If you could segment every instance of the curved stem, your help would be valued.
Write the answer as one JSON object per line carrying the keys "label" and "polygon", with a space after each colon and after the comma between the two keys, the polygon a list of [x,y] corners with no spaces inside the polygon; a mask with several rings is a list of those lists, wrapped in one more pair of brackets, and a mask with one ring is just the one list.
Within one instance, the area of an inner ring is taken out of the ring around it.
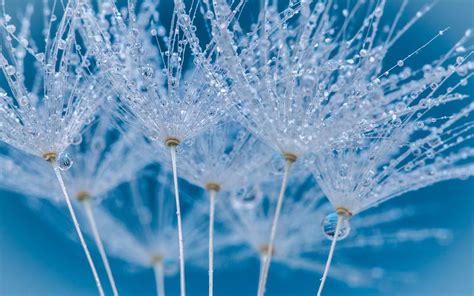
{"label": "curved stem", "polygon": [[177,172],[176,157],[176,145],[170,145],[170,150],[172,163],[173,175],[174,189],[175,193],[176,209],[177,221],[178,227],[179,249],[180,271],[180,280],[181,296],[186,296],[185,285],[185,276],[184,253],[184,243],[183,236],[181,215],[179,193]]}
{"label": "curved stem", "polygon": [[155,276],[156,287],[157,293],[158,296],[165,296],[164,277],[163,264],[160,260],[159,262],[155,263],[153,267]]}
{"label": "curved stem", "polygon": [[332,240],[330,249],[328,257],[321,282],[316,296],[320,296],[324,287],[325,283],[331,263],[335,248],[337,240],[338,234],[339,234],[341,225],[344,218],[342,215],[338,215],[338,217],[333,239]]}
{"label": "curved stem", "polygon": [[84,238],[78,222],[68,194],[60,171],[57,165],[54,162],[53,167],[54,171],[60,186],[73,222],[80,241],[94,277],[99,293],[99,295],[104,296],[104,292],[97,272],[95,266]]}
{"label": "curved stem", "polygon": [[269,270],[270,265],[273,251],[276,232],[283,202],[283,200],[287,184],[289,172],[293,161],[287,160],[285,165],[284,174],[277,202],[277,206],[275,211],[274,220],[273,218],[269,243],[264,265],[261,274],[259,282],[258,292],[258,296],[264,296],[265,288]]}
{"label": "curved stem", "polygon": [[213,295],[213,265],[214,257],[213,259],[214,245],[214,223],[215,203],[216,193],[218,193],[214,190],[210,190],[210,211],[209,216],[210,214],[209,229],[209,296]]}
{"label": "curved stem", "polygon": [[97,227],[90,201],[87,199],[82,202],[84,206],[87,218],[92,231],[93,236],[98,249],[102,260],[105,267],[106,271],[114,296],[118,296],[119,295],[109,262]]}

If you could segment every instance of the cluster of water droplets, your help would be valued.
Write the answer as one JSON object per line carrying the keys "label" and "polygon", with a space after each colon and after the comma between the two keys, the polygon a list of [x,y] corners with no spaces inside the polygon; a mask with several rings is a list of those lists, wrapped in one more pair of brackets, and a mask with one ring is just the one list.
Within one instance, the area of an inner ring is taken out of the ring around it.
{"label": "cluster of water droplets", "polygon": [[[90,8],[82,12],[85,29],[91,33],[85,36],[89,44],[94,50],[101,65],[120,96],[122,102],[138,121],[129,123],[139,124],[151,139],[163,142],[169,137],[177,138],[182,141],[203,131],[215,123],[229,109],[231,101],[226,94],[230,91],[223,86],[216,67],[209,62],[213,57],[202,54],[197,57],[189,53],[190,43],[181,27],[190,24],[190,17],[173,11],[174,20],[167,31],[161,23],[157,6],[151,1],[145,1],[137,9],[137,15],[131,7],[127,10],[128,15],[119,14],[113,2],[106,5],[113,7],[104,12],[97,14]],[[123,118],[128,119],[126,113]],[[105,27],[100,26],[107,23]]]}
{"label": "cluster of water droplets", "polygon": [[222,189],[229,191],[240,187],[248,182],[249,175],[258,168],[267,163],[271,155],[267,146],[245,129],[239,123],[234,120],[230,120],[219,123],[214,127],[196,137],[188,139],[178,150],[178,154],[182,162],[182,170],[185,178],[204,188],[209,184],[216,184]]}
{"label": "cluster of water droplets", "polygon": [[[98,209],[99,223],[111,254],[137,265],[151,267],[154,258],[161,258],[170,274],[178,271],[175,209],[168,196],[171,192],[168,156],[156,151],[144,137],[161,143],[170,138],[177,141],[182,178],[205,189],[222,190],[222,197],[230,200],[217,206],[222,215],[218,231],[224,241],[216,244],[216,250],[245,245],[258,257],[274,256],[276,261],[293,267],[320,270],[322,266],[304,257],[332,239],[340,240],[350,237],[351,226],[347,217],[342,217],[320,201],[325,195],[332,204],[354,215],[394,197],[447,179],[471,177],[474,173],[474,149],[467,147],[474,137],[473,104],[463,92],[473,74],[471,30],[467,30],[451,48],[432,61],[418,67],[413,61],[446,35],[449,28],[440,30],[416,45],[411,52],[391,57],[403,34],[431,9],[431,5],[423,7],[402,24],[406,1],[393,16],[386,16],[386,1],[358,1],[347,4],[302,0],[281,5],[276,1],[263,1],[256,19],[249,24],[243,15],[252,13],[253,8],[249,1],[175,1],[170,23],[160,13],[156,0],[130,1],[123,7],[111,0],[103,0],[97,8],[86,1],[71,1],[62,7],[62,18],[56,17],[57,10],[43,9],[43,43],[35,41],[30,31],[33,6],[27,6],[21,24],[16,26],[7,13],[0,15],[0,67],[5,83],[0,89],[0,140],[22,151],[8,151],[0,155],[0,186],[28,195],[41,196],[50,194],[43,185],[54,182],[54,175],[44,173],[45,162],[20,153],[34,154],[54,163],[65,175],[75,194],[87,189],[93,196],[103,196],[121,184],[129,182],[127,199],[112,199],[118,217]],[[188,259],[202,265],[205,238],[195,230],[206,225],[207,204],[195,199],[184,200],[193,206],[184,221]],[[289,184],[288,201],[283,205],[280,227],[272,255],[267,240],[272,226],[279,187],[275,179],[287,178],[289,164],[297,158],[311,171],[322,192],[313,184],[307,187],[307,174],[297,169]],[[363,236],[353,245],[366,246],[431,238],[445,239],[450,236],[441,230],[432,229],[422,232],[403,230],[392,236]],[[355,283],[365,276],[346,266],[333,271],[335,276]],[[162,171],[152,182],[137,172],[156,161]],[[128,228],[120,218],[135,220],[134,227]],[[372,219],[380,223],[391,217],[380,215]],[[355,227],[373,226],[368,218]],[[307,222],[321,220],[321,227],[313,227],[318,224]],[[31,58],[34,68],[26,70]],[[34,189],[22,188],[26,182]]]}
{"label": "cluster of water droplets", "polygon": [[[90,63],[88,52],[77,43],[75,36],[77,28],[73,25],[76,16],[72,12],[71,4],[64,8],[64,22],[57,22],[48,14],[44,15],[51,31],[47,28],[43,31],[46,45],[43,52],[39,52],[35,41],[30,33],[31,19],[33,12],[33,5],[27,5],[25,15],[19,28],[10,22],[12,18],[5,13],[0,21],[2,24],[1,28],[2,48],[0,52],[0,66],[3,71],[7,89],[0,88],[0,139],[24,151],[40,156],[45,153],[52,152],[61,153],[71,144],[77,142],[84,126],[92,122],[105,92],[106,83],[98,77],[91,78],[89,67]],[[32,69],[26,70],[31,55],[34,59]],[[65,37],[53,38],[52,30]],[[33,73],[30,80],[29,72]]]}

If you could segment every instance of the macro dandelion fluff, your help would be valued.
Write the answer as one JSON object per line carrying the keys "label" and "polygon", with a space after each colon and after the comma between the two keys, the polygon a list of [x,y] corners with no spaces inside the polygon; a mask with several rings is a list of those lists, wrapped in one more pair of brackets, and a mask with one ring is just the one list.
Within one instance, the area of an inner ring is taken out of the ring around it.
{"label": "macro dandelion fluff", "polygon": [[[91,122],[101,101],[102,85],[90,77],[88,53],[75,41],[77,20],[74,13],[74,3],[69,3],[64,7],[63,16],[59,22],[53,22],[49,9],[45,8],[43,14],[49,29],[44,29],[44,52],[39,51],[29,32],[30,18],[33,12],[32,6],[27,7],[25,16],[22,20],[22,25],[17,34],[15,25],[9,23],[11,18],[5,11],[5,6],[2,1],[2,12],[0,65],[3,76],[8,86],[7,90],[0,89],[0,140],[28,153],[41,157],[51,164],[61,188],[76,229],[93,274],[100,294],[103,295],[103,290],[93,262],[77,220],[61,175],[61,170],[67,170],[73,162],[65,152],[66,149],[81,132],[84,126]],[[33,56],[35,65],[34,81],[32,85],[26,84],[25,60]]]}
{"label": "macro dandelion fluff", "polygon": [[[133,295],[168,294],[186,296],[186,285],[192,294],[259,295],[276,293],[294,295],[314,289],[315,273],[322,274],[317,295],[329,284],[333,294],[391,294],[405,283],[408,294],[471,294],[469,249],[458,249],[460,241],[470,238],[469,196],[474,173],[474,104],[472,100],[472,29],[464,31],[468,15],[465,5],[402,0],[397,3],[385,0],[267,0],[127,1],[99,0],[26,1],[15,10],[0,1],[0,196],[20,195],[39,216],[83,248],[101,296],[104,291],[86,242],[89,238],[96,246],[112,289],[108,293]],[[6,219],[4,227],[15,237],[24,236],[15,249],[1,248],[10,263],[16,253],[47,262],[50,270],[55,262],[37,251],[57,241],[34,217],[22,217],[18,199],[0,199]],[[0,285],[0,294],[93,294],[95,286],[82,287],[84,272],[70,281],[64,272],[55,284],[40,280],[41,287],[33,285],[37,275],[33,261],[16,263],[0,276],[8,285]],[[430,280],[427,273],[419,280],[416,275],[428,263],[443,263],[441,250],[452,241],[457,260],[450,255],[448,265],[439,265],[437,285],[421,285]],[[57,252],[46,250],[72,273],[65,245]],[[65,291],[56,289],[69,282],[76,286]],[[423,198],[393,198],[405,195],[427,195]],[[30,274],[10,273],[20,267]],[[329,277],[339,281],[339,287],[333,287]],[[430,185],[448,180],[442,187]],[[79,223],[87,224],[82,235]],[[437,289],[442,281],[448,290]],[[221,271],[232,268],[232,275]]]}
{"label": "macro dandelion fluff", "polygon": [[268,163],[272,154],[268,152],[268,147],[256,137],[249,132],[237,122],[233,120],[226,120],[221,122],[217,125],[184,143],[185,144],[179,152],[180,156],[183,160],[182,166],[183,170],[183,178],[200,187],[206,189],[207,185],[214,182],[222,190],[231,190],[243,186],[247,181],[249,174],[253,173],[256,169]]}
{"label": "macro dandelion fluff", "polygon": [[[107,273],[114,295],[119,295],[110,265],[98,231],[94,216],[91,199],[99,199],[105,197],[108,192],[119,185],[134,178],[135,174],[151,162],[150,158],[140,156],[151,153],[151,147],[136,130],[120,131],[110,114],[103,114],[96,124],[88,128],[74,144],[71,153],[74,158],[74,166],[68,171],[66,182],[76,199],[84,208],[87,220]],[[105,140],[111,138],[116,140]]]}
{"label": "macro dandelion fluff", "polygon": [[[293,162],[298,158],[332,143],[336,139],[343,134],[352,137],[357,134],[356,121],[361,115],[349,108],[344,100],[344,92],[352,91],[354,81],[361,80],[366,72],[354,74],[356,66],[343,65],[340,61],[354,55],[353,51],[333,40],[336,34],[328,29],[332,22],[329,18],[329,7],[320,2],[314,5],[307,1],[299,3],[290,2],[287,8],[283,10],[277,8],[277,1],[267,1],[262,4],[257,22],[251,26],[250,31],[246,31],[240,26],[238,18],[245,2],[239,1],[230,6],[224,0],[211,4],[207,8],[212,30],[213,40],[223,52],[218,61],[225,65],[237,94],[235,98],[241,121],[255,134],[277,149],[287,159],[279,197],[279,205],[276,209],[274,228],[270,235],[269,244],[270,250],[273,245],[286,186],[287,176]],[[263,295],[267,275],[271,260],[271,254],[267,261],[260,284],[259,295]]]}
{"label": "macro dandelion fluff", "polygon": [[[260,262],[260,279],[269,251],[268,242],[266,238],[271,229],[274,211],[277,201],[274,194],[278,187],[274,187],[276,182],[261,180],[249,186],[242,193],[242,189],[229,191],[232,207],[222,207],[222,219],[227,227],[246,245],[253,251],[248,256],[257,254]],[[307,260],[301,257],[306,253],[313,252],[321,240],[315,240],[315,235],[308,235],[313,230],[307,227],[303,228],[301,223],[307,223],[307,219],[313,219],[313,215],[318,215],[317,204],[323,197],[320,191],[313,186],[301,193],[305,178],[294,177],[290,179],[289,194],[292,198],[287,200],[287,205],[282,211],[282,224],[279,234],[276,238],[272,255],[283,264],[292,265],[301,260]],[[300,217],[308,217],[305,219],[295,219],[296,214]],[[318,233],[318,237],[322,236]]]}
{"label": "macro dandelion fluff", "polygon": [[[402,127],[384,127],[369,136],[374,139],[367,140],[367,145],[356,149],[352,148],[334,149],[315,155],[315,161],[311,166],[318,183],[325,194],[337,210],[337,224],[328,262],[328,266],[341,230],[339,226],[352,216],[364,210],[403,193],[431,185],[436,182],[456,178],[466,178],[473,175],[473,158],[472,149],[463,149],[454,153],[457,145],[472,137],[473,122],[458,122],[473,110],[472,104],[459,112],[443,120],[429,119],[430,124],[415,125],[425,121],[421,118],[416,122],[404,122]],[[425,137],[417,137],[417,133],[425,132]],[[410,137],[417,139],[410,141]]]}
{"label": "macro dandelion fluff", "polygon": [[[138,266],[154,268],[158,296],[165,296],[164,275],[174,275],[178,270],[179,262],[179,254],[177,246],[178,238],[174,216],[176,211],[174,203],[171,197],[173,196],[172,177],[166,169],[151,177],[150,172],[144,173],[140,179],[130,182],[128,186],[129,196],[123,200],[122,209],[114,208],[115,216],[123,218],[123,214],[131,219],[125,219],[130,222],[125,225],[117,219],[114,226],[108,217],[98,217],[98,224],[110,254]],[[197,202],[193,196],[193,203],[192,208],[183,218],[184,233],[187,238],[185,246],[189,248],[188,257],[189,262],[202,265],[201,261],[207,250],[206,245],[202,243],[206,234],[206,208],[203,202]],[[116,236],[116,229],[121,229],[122,235]],[[184,201],[190,200],[191,196],[187,196],[185,191]],[[122,237],[127,238],[122,241]]]}
{"label": "macro dandelion fluff", "polygon": [[[310,175],[305,177],[294,177],[290,179],[288,190],[288,198],[282,211],[280,231],[275,241],[275,247],[273,251],[274,263],[297,270],[305,270],[309,272],[319,272],[324,269],[323,258],[323,248],[328,242],[327,238],[318,227],[305,227],[309,221],[320,221],[331,207],[320,190],[314,183]],[[266,237],[271,228],[273,210],[276,205],[274,192],[279,188],[274,185],[275,181],[266,181],[256,183],[243,194],[236,192],[231,192],[232,207],[223,207],[219,209],[222,213],[221,218],[228,230],[238,238],[234,244],[240,246],[237,250],[242,255],[237,258],[251,258],[258,257],[262,269],[268,249]],[[451,234],[448,230],[441,228],[397,229],[390,231],[384,230],[383,226],[395,223],[420,213],[408,208],[393,208],[385,212],[363,215],[354,220],[353,224],[356,228],[357,235],[347,238],[341,246],[344,251],[357,251],[361,249],[377,248],[382,246],[394,244],[417,243],[433,239],[438,242],[443,243],[449,240]],[[383,273],[394,282],[403,279],[403,273],[392,271],[386,271],[378,267],[366,268],[362,266],[352,266],[348,264],[339,264],[331,275],[335,278],[346,283],[350,286],[378,286],[381,278],[378,274]]]}
{"label": "macro dandelion fluff", "polygon": [[218,124],[210,130],[189,141],[188,145],[185,144],[179,154],[183,162],[182,169],[184,178],[208,191],[210,200],[209,213],[210,220],[209,225],[209,295],[213,295],[213,271],[214,221],[216,196],[220,190],[228,191],[243,186],[248,179],[248,175],[261,166],[268,162],[270,155],[265,145],[236,122],[231,120]]}
{"label": "macro dandelion fluff", "polygon": [[[329,148],[320,149],[314,153],[315,162],[311,166],[318,183],[336,209],[337,220],[327,265],[318,293],[321,294],[337,240],[347,231],[348,223],[347,219],[363,210],[402,193],[428,185],[440,180],[472,175],[468,169],[473,165],[464,165],[453,169],[453,174],[445,172],[437,174],[434,169],[444,163],[444,169],[450,171],[453,161],[472,162],[472,156],[468,150],[446,157],[446,153],[453,153],[459,145],[472,138],[473,121],[469,119],[474,106],[471,102],[467,107],[464,101],[469,97],[455,92],[463,85],[471,75],[472,63],[464,60],[471,55],[460,57],[454,50],[468,40],[469,32],[446,54],[431,64],[424,65],[421,78],[420,72],[405,68],[399,73],[389,75],[391,71],[398,67],[403,67],[412,55],[419,52],[436,38],[444,34],[441,30],[434,38],[368,84],[367,88],[377,87],[378,91],[374,101],[373,93],[364,101],[364,109],[372,111],[360,119],[359,126],[369,127],[356,138],[344,137],[339,139],[339,144]],[[464,107],[454,107],[456,111],[445,111],[446,105],[462,102]],[[412,178],[428,171],[428,176],[417,180]],[[455,76],[460,76],[456,82],[449,84]],[[433,74],[431,70],[433,67],[437,69]],[[381,69],[374,74],[380,74]],[[394,42],[389,39],[386,43]],[[430,178],[429,174],[436,175]]]}
{"label": "macro dandelion fluff", "polygon": [[[246,1],[229,4],[225,1],[217,1],[211,5],[204,5],[212,30],[213,42],[217,43],[222,52],[219,62],[225,65],[237,94],[236,106],[240,111],[242,120],[250,129],[284,154],[298,156],[312,151],[317,154],[321,151],[343,146],[350,140],[354,150],[362,145],[364,134],[382,122],[396,124],[411,117],[436,97],[437,105],[466,98],[466,96],[450,94],[457,85],[444,95],[436,92],[455,72],[466,73],[473,66],[462,62],[471,55],[460,56],[455,52],[469,39],[470,31],[446,54],[429,66],[437,69],[434,73],[420,78],[419,71],[413,71],[404,65],[447,30],[443,30],[413,52],[398,61],[395,66],[385,69],[384,58],[396,42],[414,23],[431,9],[430,5],[424,7],[404,26],[399,22],[408,1],[404,1],[390,24],[382,28],[385,5],[385,1],[371,1],[344,4],[342,14],[339,7],[331,3],[304,1],[298,3],[291,1],[285,9],[278,8],[278,1],[266,1],[262,3],[257,21],[247,32],[238,22]],[[258,294],[263,296],[271,255],[271,251],[281,207],[276,207],[275,229],[270,236],[270,251]],[[447,62],[457,55],[456,63],[447,68]],[[286,178],[284,177],[280,195],[283,199]],[[405,68],[400,74],[392,74],[399,68]],[[465,84],[470,74],[457,84]]]}
{"label": "macro dandelion fluff", "polygon": [[137,173],[149,164],[153,162],[154,158],[138,157],[148,154],[153,148],[136,129],[132,128],[125,130],[118,126],[114,118],[110,117],[110,114],[103,114],[98,120],[81,135],[81,140],[72,145],[70,152],[74,159],[74,165],[67,173],[67,180],[71,183],[70,187],[75,196],[85,193],[89,197],[98,199],[104,198],[109,191],[123,183],[134,179]]}
{"label": "macro dandelion fluff", "polygon": [[[156,13],[157,6],[151,1],[144,1],[138,8],[130,1],[126,11],[128,19],[127,24],[112,2],[103,2],[111,9],[99,11],[97,17],[91,9],[85,9],[86,28],[92,35],[90,45],[96,48],[96,55],[125,106],[124,108],[131,112],[145,133],[151,140],[163,143],[170,151],[175,184],[175,197],[177,205],[178,232],[182,233],[180,218],[179,194],[176,158],[176,147],[183,141],[213,125],[230,108],[231,100],[226,94],[226,88],[221,87],[219,93],[212,84],[222,84],[218,75],[218,70],[210,71],[212,54],[208,58],[201,54],[199,62],[189,52],[189,45],[177,22],[190,22],[189,16],[178,15],[174,8],[168,36],[163,33],[165,29]],[[185,295],[185,279],[183,238],[180,234],[181,282],[182,295]],[[100,22],[109,23],[110,30],[106,32],[101,29]],[[204,59],[210,60],[204,64],[208,67],[202,67]],[[110,23],[106,20],[109,16],[113,19]],[[194,59],[196,65],[190,65]]]}

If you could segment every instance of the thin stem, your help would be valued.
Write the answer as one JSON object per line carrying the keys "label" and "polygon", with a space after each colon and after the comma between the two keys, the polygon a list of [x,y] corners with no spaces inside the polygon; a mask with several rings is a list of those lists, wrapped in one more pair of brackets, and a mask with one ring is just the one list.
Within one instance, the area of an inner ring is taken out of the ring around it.
{"label": "thin stem", "polygon": [[97,272],[95,266],[84,238],[78,222],[68,194],[60,171],[56,163],[53,164],[53,169],[63,193],[69,211],[75,227],[77,233],[86,256],[92,272],[99,292],[99,295],[104,296],[104,292]]}
{"label": "thin stem", "polygon": [[170,145],[170,150],[172,163],[173,175],[174,188],[175,194],[176,207],[176,211],[178,227],[179,249],[180,271],[180,280],[181,296],[186,296],[185,285],[185,276],[184,253],[184,244],[182,226],[181,215],[179,194],[178,181],[176,161],[176,145]]}
{"label": "thin stem", "polygon": [[214,223],[215,205],[216,193],[218,193],[214,190],[210,190],[210,209],[209,216],[210,214],[209,229],[209,296],[213,296],[213,268],[214,262],[213,264],[214,258],[213,259],[214,246]]}
{"label": "thin stem", "polygon": [[267,256],[263,253],[260,255],[260,259],[259,274],[259,279],[263,278],[262,277],[262,275],[266,259]]}
{"label": "thin stem", "polygon": [[163,264],[162,261],[156,262],[153,266],[155,277],[156,286],[157,294],[159,296],[165,296],[164,276]]}
{"label": "thin stem", "polygon": [[270,265],[273,251],[276,232],[283,202],[284,195],[285,193],[290,169],[293,162],[292,160],[287,160],[285,165],[284,174],[277,202],[277,207],[276,207],[274,219],[273,218],[269,243],[268,245],[268,249],[265,260],[259,283],[258,292],[258,296],[264,296],[265,288],[269,270]]}
{"label": "thin stem", "polygon": [[113,291],[113,296],[117,296],[119,295],[109,262],[97,227],[90,201],[87,199],[82,202],[84,206],[89,225],[90,225],[94,239],[100,254],[102,260],[105,267],[108,278]]}
{"label": "thin stem", "polygon": [[337,238],[339,234],[341,225],[342,225],[342,220],[345,218],[341,215],[338,215],[338,217],[336,227],[332,241],[327,261],[321,281],[317,294],[317,296],[321,296],[322,291],[324,287],[325,283],[331,263],[335,248],[337,240]]}

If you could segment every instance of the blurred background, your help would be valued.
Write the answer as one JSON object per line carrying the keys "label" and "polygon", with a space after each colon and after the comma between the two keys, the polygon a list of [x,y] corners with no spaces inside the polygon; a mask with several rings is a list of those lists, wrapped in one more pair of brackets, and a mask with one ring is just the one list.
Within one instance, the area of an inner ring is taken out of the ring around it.
{"label": "blurred background", "polygon": [[[474,178],[466,180],[448,181],[401,196],[363,214],[368,215],[395,207],[403,207],[416,205],[417,215],[381,229],[388,232],[395,227],[416,228],[440,227],[452,231],[452,239],[440,244],[429,240],[422,242],[347,252],[336,249],[334,264],[343,259],[345,264],[363,268],[381,267],[389,271],[405,272],[410,275],[395,285],[388,285],[382,289],[352,288],[339,281],[329,278],[325,291],[325,295],[474,295]],[[74,235],[72,223],[58,218],[59,227],[51,227],[51,220],[42,218],[45,201],[34,200],[0,189],[0,295],[10,296],[23,295],[96,295],[96,288],[80,245],[64,234],[68,232]],[[423,63],[448,50],[463,34],[467,28],[473,28],[474,0],[439,0],[431,11],[409,30],[392,50],[393,62],[407,55],[444,28],[451,27],[447,33],[415,58],[417,62]],[[221,262],[230,258],[215,257],[216,263],[233,267],[215,270],[215,295],[256,295],[259,265],[257,260],[240,262]],[[293,270],[274,264],[270,271],[266,295],[315,295],[321,274]],[[153,270],[134,270],[120,260],[111,258],[111,264],[121,295],[155,295],[155,290]],[[190,296],[207,295],[207,270],[195,269],[187,267],[187,289]],[[15,18],[24,8],[27,0],[5,0],[6,11]],[[167,295],[179,295],[179,279],[176,275],[166,280]],[[410,17],[428,1],[412,0],[404,17]],[[402,1],[388,1],[387,11],[396,11]],[[89,241],[95,261],[100,262],[98,252]],[[99,271],[107,289],[105,273],[100,264]],[[172,0],[164,0],[163,10],[169,9]],[[308,227],[320,227],[320,221],[309,222]],[[258,0],[249,0],[247,5],[258,5]],[[473,96],[472,83],[465,92]],[[350,241],[351,236],[339,245]],[[391,280],[382,278],[382,282]]]}

